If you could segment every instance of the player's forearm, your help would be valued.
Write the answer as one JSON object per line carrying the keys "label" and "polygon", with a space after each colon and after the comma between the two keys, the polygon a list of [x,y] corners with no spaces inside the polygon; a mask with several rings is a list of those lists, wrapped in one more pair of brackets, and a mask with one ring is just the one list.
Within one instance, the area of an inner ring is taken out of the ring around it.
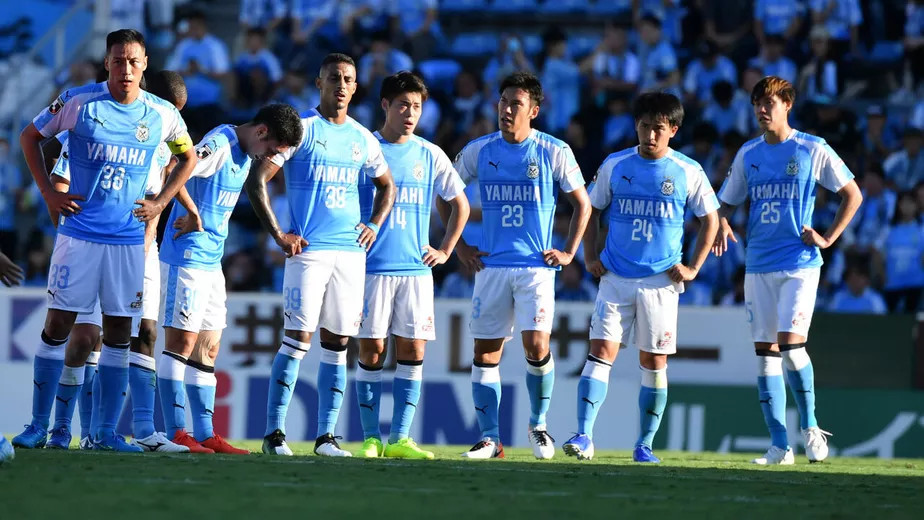
{"label": "player's forearm", "polygon": [[600,211],[592,207],[587,227],[583,236],[585,265],[595,261],[599,260],[599,252],[597,246],[598,237],[600,228]]}
{"label": "player's forearm", "polygon": [[192,173],[198,160],[194,151],[191,149],[182,155],[178,156],[178,162],[176,166],[167,178],[161,191],[154,200],[164,207],[171,200],[176,197],[181,188],[185,185]]}
{"label": "player's forearm", "polygon": [[829,244],[833,244],[843,233],[853,218],[863,201],[863,197],[861,192],[855,181],[852,181],[838,192],[842,199],[833,222],[831,226],[824,235]]}
{"label": "player's forearm", "polygon": [[464,194],[460,194],[447,204],[451,208],[443,240],[439,249],[450,255],[461,237],[465,225],[468,219],[470,210],[467,198]]}
{"label": "player's forearm", "polygon": [[278,223],[278,221],[271,207],[265,179],[258,175],[251,174],[245,183],[245,189],[254,211],[264,230],[276,241],[283,233]]}
{"label": "player's forearm", "polygon": [[40,191],[43,195],[49,191],[54,189],[52,185],[44,164],[41,148],[41,141],[43,137],[34,126],[30,123],[23,131],[20,136],[20,144],[30,172]]}
{"label": "player's forearm", "polygon": [[690,267],[698,272],[709,256],[711,248],[715,241],[720,225],[720,221],[717,212],[711,212],[700,219],[701,223],[701,228],[698,234],[692,259]]}
{"label": "player's forearm", "polygon": [[586,191],[583,187],[569,194],[570,201],[574,209],[570,223],[568,236],[565,245],[565,252],[572,256],[576,254],[578,249],[587,229],[589,220],[593,209]]}
{"label": "player's forearm", "polygon": [[724,202],[720,202],[720,206],[717,213],[719,220],[726,220],[733,215],[736,208],[736,206],[733,206]]}
{"label": "player's forearm", "polygon": [[150,220],[146,221],[145,224],[144,247],[145,253],[149,250],[149,246],[156,241],[158,222],[159,223],[160,216],[159,215]]}
{"label": "player's forearm", "polygon": [[384,183],[381,187],[377,186],[375,197],[373,203],[373,211],[369,221],[380,227],[383,225],[394,204],[396,193],[396,189],[393,181],[389,178],[389,182]]}
{"label": "player's forearm", "polygon": [[188,214],[193,215],[199,215],[198,209],[195,203],[189,194],[184,184],[180,188],[175,198],[178,203],[186,210]]}

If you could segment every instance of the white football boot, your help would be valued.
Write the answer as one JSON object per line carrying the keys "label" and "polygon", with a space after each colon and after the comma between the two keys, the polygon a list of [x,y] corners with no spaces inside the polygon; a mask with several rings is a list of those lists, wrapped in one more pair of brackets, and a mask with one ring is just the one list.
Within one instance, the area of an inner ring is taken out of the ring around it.
{"label": "white football boot", "polygon": [[337,457],[352,457],[351,452],[342,449],[337,441],[339,437],[335,437],[329,433],[317,438],[314,453],[320,456]]}
{"label": "white football boot", "polygon": [[262,452],[265,454],[285,456],[293,456],[293,452],[288,446],[286,442],[285,435],[281,430],[277,429],[265,437],[262,447]]}
{"label": "white football boot", "polygon": [[173,453],[189,453],[189,447],[177,444],[168,439],[164,433],[160,432],[156,432],[151,435],[142,439],[134,439],[131,443],[141,448],[146,452]]}
{"label": "white football boot", "polygon": [[794,465],[794,454],[792,449],[788,448],[785,450],[775,446],[771,446],[764,456],[752,460],[752,464],[763,465]]}
{"label": "white football boot", "polygon": [[829,449],[827,441],[827,436],[831,436],[832,434],[817,427],[812,427],[801,431],[804,438],[805,450],[810,463],[821,462],[825,460],[829,453]]}
{"label": "white football boot", "polygon": [[485,437],[469,450],[461,455],[463,458],[478,459],[505,458],[502,444],[489,438]]}
{"label": "white football boot", "polygon": [[528,437],[533,449],[534,456],[538,459],[543,460],[547,460],[552,459],[555,453],[554,440],[548,433],[545,425],[539,425],[534,428],[529,428]]}

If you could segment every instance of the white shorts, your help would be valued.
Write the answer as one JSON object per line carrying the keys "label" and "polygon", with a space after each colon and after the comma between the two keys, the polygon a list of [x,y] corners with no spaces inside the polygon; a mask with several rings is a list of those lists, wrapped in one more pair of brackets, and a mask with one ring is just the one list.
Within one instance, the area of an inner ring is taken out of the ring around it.
{"label": "white shorts", "polygon": [[676,346],[679,294],[677,287],[664,275],[656,275],[646,279],[626,279],[609,272],[601,279],[593,316],[591,320],[590,339],[613,341],[625,345],[629,344],[630,335],[634,333],[636,347],[648,353],[668,355],[676,353]]}
{"label": "white shorts", "polygon": [[764,273],[747,273],[745,277],[745,302],[753,342],[777,343],[779,332],[791,332],[807,338],[815,306],[820,273],[820,268],[808,268],[795,270]]}
{"label": "white shorts", "polygon": [[313,333],[320,327],[340,336],[357,336],[362,318],[366,252],[323,250],[304,252],[286,260],[283,287],[285,329]]}
{"label": "white shorts", "polygon": [[471,331],[475,339],[511,339],[513,334],[514,325],[522,331],[532,330],[536,331],[551,332],[554,318],[555,298],[555,270],[544,268],[503,268],[489,267],[475,274],[474,295],[472,300]]}
{"label": "white shorts", "polygon": [[102,326],[102,315],[100,307],[98,299],[92,312],[86,313],[79,313],[76,318],[75,325],[92,325],[101,328]]}
{"label": "white shorts", "polygon": [[209,330],[223,330],[226,326],[226,293],[224,276],[220,269],[212,271],[174,266],[161,262],[162,293],[164,297],[164,311],[163,326],[196,333]]}
{"label": "white shorts", "polygon": [[142,319],[156,321],[159,316],[159,312],[161,296],[161,268],[159,260],[159,252],[156,243],[152,243],[145,257],[142,311],[141,315],[133,318],[132,329],[132,337],[138,337]]}
{"label": "white shorts", "polygon": [[363,309],[363,317],[358,338],[368,338],[383,339],[393,334],[404,338],[424,340],[435,340],[434,319],[434,295],[432,275],[404,276],[372,275],[366,274],[365,279],[365,293]]}
{"label": "white shorts", "polygon": [[115,317],[133,317],[141,314],[143,296],[144,246],[140,245],[116,245],[96,243],[58,234],[51,258],[46,297],[48,308],[74,312],[79,314],[96,312]]}

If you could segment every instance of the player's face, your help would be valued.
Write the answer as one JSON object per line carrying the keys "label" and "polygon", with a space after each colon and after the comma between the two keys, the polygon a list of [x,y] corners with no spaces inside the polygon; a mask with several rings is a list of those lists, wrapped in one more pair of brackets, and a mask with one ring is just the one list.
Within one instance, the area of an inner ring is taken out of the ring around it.
{"label": "player's face", "polygon": [[515,133],[530,126],[530,121],[538,116],[539,110],[539,105],[534,105],[527,91],[519,88],[510,87],[503,91],[498,102],[498,126],[502,132]]}
{"label": "player's face", "polygon": [[335,107],[339,110],[347,108],[357,87],[356,80],[356,71],[353,66],[345,63],[331,64],[322,69],[320,76],[317,80],[317,87],[320,92],[321,103],[330,107]]}
{"label": "player's face", "polygon": [[259,125],[253,135],[253,144],[248,147],[247,154],[254,160],[260,160],[266,158],[271,158],[277,154],[284,153],[289,147],[281,143],[277,139],[270,137],[269,133],[265,125]]}
{"label": "player's face", "polygon": [[765,96],[757,101],[754,105],[754,112],[760,129],[765,132],[773,128],[777,128],[786,123],[788,119],[788,114],[792,104],[783,102],[777,94],[770,96]]}
{"label": "player's face", "polygon": [[422,112],[422,97],[420,93],[412,92],[405,92],[395,98],[391,102],[383,101],[383,108],[386,113],[386,125],[393,132],[399,135],[409,136],[413,134],[415,130]]}
{"label": "player's face", "polygon": [[678,130],[678,126],[672,126],[665,117],[655,118],[646,114],[636,121],[636,127],[641,153],[646,157],[660,156],[667,151],[671,137],[672,139]]}
{"label": "player's face", "polygon": [[109,73],[109,85],[111,91],[118,92],[125,94],[140,89],[140,83],[147,66],[148,60],[144,49],[139,43],[131,43],[127,44],[117,44],[112,47],[104,62],[106,69]]}

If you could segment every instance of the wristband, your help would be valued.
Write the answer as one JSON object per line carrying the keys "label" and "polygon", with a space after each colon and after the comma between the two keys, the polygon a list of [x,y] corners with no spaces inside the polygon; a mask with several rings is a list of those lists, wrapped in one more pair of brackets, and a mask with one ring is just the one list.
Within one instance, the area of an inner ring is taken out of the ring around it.
{"label": "wristband", "polygon": [[371,229],[375,232],[376,236],[379,233],[380,227],[376,224],[372,222],[368,222],[370,223],[365,224],[366,227]]}

